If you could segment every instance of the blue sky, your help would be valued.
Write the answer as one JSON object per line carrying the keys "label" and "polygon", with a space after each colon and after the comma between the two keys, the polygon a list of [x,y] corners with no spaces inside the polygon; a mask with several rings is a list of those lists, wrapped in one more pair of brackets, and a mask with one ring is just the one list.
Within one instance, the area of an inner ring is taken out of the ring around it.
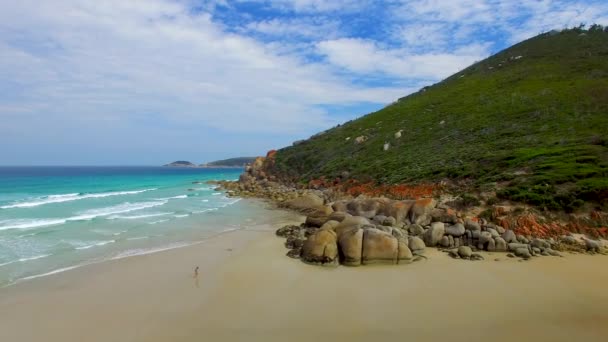
{"label": "blue sky", "polygon": [[403,96],[442,79],[476,61],[541,32],[586,23],[608,24],[608,3],[604,1],[410,0],[379,1],[365,0],[188,0],[102,1],[66,0],[40,1],[0,2],[0,165],[156,165],[180,159],[202,162],[228,157],[261,154],[382,107]]}

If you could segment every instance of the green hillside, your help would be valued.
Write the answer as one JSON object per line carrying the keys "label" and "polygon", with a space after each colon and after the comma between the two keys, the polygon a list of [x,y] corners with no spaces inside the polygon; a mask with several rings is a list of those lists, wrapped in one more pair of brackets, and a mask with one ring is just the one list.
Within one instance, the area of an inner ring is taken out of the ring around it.
{"label": "green hillside", "polygon": [[[606,207],[608,195],[608,32],[596,26],[589,30],[574,29],[543,34],[513,46],[452,76],[441,82],[406,97],[379,111],[331,129],[302,143],[279,150],[276,156],[275,174],[286,178],[302,181],[322,177],[336,177],[346,170],[352,178],[364,181],[372,180],[381,183],[416,183],[445,179],[464,180],[474,188],[497,188],[499,197],[549,208],[571,211],[586,202]],[[361,135],[367,137],[368,141],[358,144],[354,140]],[[402,137],[397,139],[394,134],[402,129]],[[384,152],[384,143],[390,143],[390,148]]]}
{"label": "green hillside", "polygon": [[222,160],[215,161],[200,165],[203,167],[242,167],[246,164],[251,163],[257,158],[255,157],[236,157],[238,158],[233,158]]}

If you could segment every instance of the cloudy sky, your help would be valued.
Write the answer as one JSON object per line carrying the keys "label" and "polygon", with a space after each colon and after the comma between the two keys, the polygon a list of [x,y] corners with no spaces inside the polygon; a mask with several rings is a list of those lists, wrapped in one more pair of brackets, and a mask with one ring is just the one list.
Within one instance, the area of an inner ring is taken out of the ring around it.
{"label": "cloudy sky", "polygon": [[518,41],[552,29],[587,23],[608,24],[608,1],[527,0],[205,0],[1,0],[0,5],[0,164],[5,165],[156,165],[178,159],[202,162],[231,156],[258,155],[382,107],[400,97],[439,80]]}

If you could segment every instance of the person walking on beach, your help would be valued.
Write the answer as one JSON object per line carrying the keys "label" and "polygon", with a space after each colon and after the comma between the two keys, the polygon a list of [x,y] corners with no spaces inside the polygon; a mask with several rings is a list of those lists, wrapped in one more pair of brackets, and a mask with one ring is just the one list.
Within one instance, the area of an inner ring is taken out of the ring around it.
{"label": "person walking on beach", "polygon": [[196,266],[194,270],[194,277],[197,278],[198,276],[199,266]]}

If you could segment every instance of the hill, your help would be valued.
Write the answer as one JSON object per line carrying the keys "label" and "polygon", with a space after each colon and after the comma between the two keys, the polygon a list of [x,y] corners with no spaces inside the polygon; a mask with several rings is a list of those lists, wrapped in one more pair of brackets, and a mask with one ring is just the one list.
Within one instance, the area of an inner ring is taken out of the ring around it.
{"label": "hill", "polygon": [[233,158],[222,160],[207,163],[199,165],[202,167],[209,167],[209,168],[213,167],[217,168],[226,167],[244,167],[245,165],[246,164],[251,163],[255,161],[256,157],[236,157],[238,158]]}
{"label": "hill", "polygon": [[494,191],[498,197],[555,210],[572,211],[587,203],[605,210],[608,205],[608,32],[595,25],[590,30],[576,29],[549,32],[517,44],[467,68],[438,83],[403,98],[381,110],[323,132],[295,145],[277,151],[272,169],[274,175],[285,180],[304,182],[322,177],[329,179],[348,177],[359,181],[386,184],[437,182],[447,179],[469,191]]}

